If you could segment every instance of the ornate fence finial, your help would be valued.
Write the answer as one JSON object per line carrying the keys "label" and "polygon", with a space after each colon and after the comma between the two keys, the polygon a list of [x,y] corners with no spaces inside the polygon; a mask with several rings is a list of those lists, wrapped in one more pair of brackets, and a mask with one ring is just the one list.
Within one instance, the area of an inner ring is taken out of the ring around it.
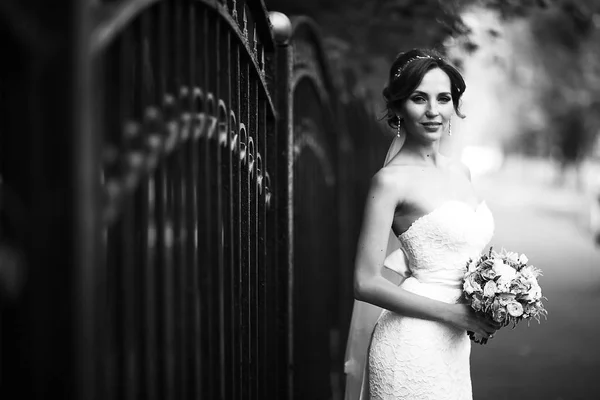
{"label": "ornate fence finial", "polygon": [[288,17],[284,14],[279,12],[274,11],[269,13],[269,19],[273,28],[273,34],[275,41],[279,44],[287,44],[287,43],[291,37],[292,31],[292,26],[291,22]]}
{"label": "ornate fence finial", "polygon": [[257,37],[256,24],[253,24],[253,46],[254,54],[257,55],[257,49],[258,41]]}
{"label": "ornate fence finial", "polygon": [[233,0],[232,10],[232,16],[235,22],[238,22],[238,16],[236,0]]}
{"label": "ornate fence finial", "polygon": [[247,41],[249,35],[248,34],[248,18],[246,13],[246,9],[244,7],[243,12],[243,24],[242,29],[244,37]]}

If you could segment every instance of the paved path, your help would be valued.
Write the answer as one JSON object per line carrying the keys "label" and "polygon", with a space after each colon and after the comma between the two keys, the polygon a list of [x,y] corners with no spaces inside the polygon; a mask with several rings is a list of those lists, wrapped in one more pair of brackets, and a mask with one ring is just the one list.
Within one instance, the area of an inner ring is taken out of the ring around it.
{"label": "paved path", "polygon": [[514,174],[500,174],[475,183],[479,191],[487,201],[495,216],[496,230],[491,244],[498,249],[502,247],[527,254],[532,264],[542,269],[544,274],[540,281],[547,300],[545,304],[549,312],[548,319],[540,324],[520,325],[514,330],[506,328],[498,332],[494,339],[485,346],[473,345],[471,365],[475,400],[529,399],[559,400],[600,399],[600,249],[595,246],[585,226],[585,198],[572,192],[553,188]]}

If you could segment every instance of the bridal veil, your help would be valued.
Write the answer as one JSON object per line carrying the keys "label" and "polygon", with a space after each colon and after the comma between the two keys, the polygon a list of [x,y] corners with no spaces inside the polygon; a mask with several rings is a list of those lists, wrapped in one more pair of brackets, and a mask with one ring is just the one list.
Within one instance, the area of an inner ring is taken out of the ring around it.
{"label": "bridal veil", "polygon": [[[345,395],[345,400],[363,400],[368,399],[368,381],[367,364],[368,350],[372,333],[378,319],[382,312],[381,308],[355,299],[347,342],[344,370],[346,376]],[[387,279],[398,285],[406,275],[408,270],[404,252],[400,246],[400,242],[391,229],[382,274]],[[384,167],[400,152],[407,135],[404,132],[401,136],[395,135],[386,155]]]}

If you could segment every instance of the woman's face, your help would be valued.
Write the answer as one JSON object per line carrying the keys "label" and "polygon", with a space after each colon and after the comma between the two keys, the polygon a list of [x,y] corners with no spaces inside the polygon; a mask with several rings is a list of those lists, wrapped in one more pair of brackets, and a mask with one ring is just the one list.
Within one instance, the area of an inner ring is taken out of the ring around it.
{"label": "woman's face", "polygon": [[412,93],[401,107],[399,111],[400,117],[403,118],[403,126],[411,136],[421,142],[426,143],[438,140],[442,137],[443,133],[448,131],[448,126],[450,119],[454,112],[453,104],[451,94],[451,84],[449,76],[439,68],[434,68],[426,73],[418,87]]}

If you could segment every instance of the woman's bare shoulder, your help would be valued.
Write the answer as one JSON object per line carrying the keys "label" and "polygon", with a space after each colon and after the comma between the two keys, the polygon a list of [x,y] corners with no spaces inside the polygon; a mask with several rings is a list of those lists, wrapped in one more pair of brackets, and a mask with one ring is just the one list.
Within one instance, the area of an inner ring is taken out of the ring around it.
{"label": "woman's bare shoulder", "polygon": [[387,166],[380,169],[371,179],[371,187],[376,190],[380,190],[392,196],[397,197],[406,190],[410,182],[411,170],[412,166]]}

